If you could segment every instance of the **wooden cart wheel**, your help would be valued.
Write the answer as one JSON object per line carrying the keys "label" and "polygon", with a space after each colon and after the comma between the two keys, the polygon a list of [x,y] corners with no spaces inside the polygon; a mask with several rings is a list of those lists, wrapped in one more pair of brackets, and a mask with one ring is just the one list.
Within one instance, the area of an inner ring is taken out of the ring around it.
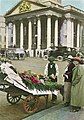
{"label": "wooden cart wheel", "polygon": [[12,104],[15,104],[20,101],[21,97],[21,95],[17,96],[12,96],[11,94],[7,93],[7,101]]}
{"label": "wooden cart wheel", "polygon": [[29,95],[24,101],[23,104],[24,109],[26,113],[32,113],[36,112],[38,108],[39,98],[38,96]]}

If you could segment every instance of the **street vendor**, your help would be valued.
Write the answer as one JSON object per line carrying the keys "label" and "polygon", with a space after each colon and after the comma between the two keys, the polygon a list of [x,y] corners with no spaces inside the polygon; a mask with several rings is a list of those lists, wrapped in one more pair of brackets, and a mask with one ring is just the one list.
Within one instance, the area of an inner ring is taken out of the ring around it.
{"label": "street vendor", "polygon": [[[46,77],[50,77],[48,78],[53,82],[57,82],[57,77],[59,73],[58,66],[54,61],[55,61],[55,58],[52,56],[48,58],[48,62],[49,61],[46,65],[45,67],[44,74]],[[56,96],[54,95],[52,95],[52,101],[55,101],[56,100]]]}

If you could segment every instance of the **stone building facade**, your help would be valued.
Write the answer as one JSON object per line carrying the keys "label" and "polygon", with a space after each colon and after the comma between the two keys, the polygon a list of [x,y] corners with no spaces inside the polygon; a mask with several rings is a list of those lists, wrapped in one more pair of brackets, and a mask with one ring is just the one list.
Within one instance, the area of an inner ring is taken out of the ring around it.
{"label": "stone building facade", "polygon": [[11,45],[14,46],[21,48],[23,48],[28,51],[31,57],[33,56],[37,56],[38,52],[40,53],[38,54],[42,53],[42,57],[45,49],[50,49],[52,45],[53,46],[65,46],[71,48],[75,48],[79,49],[79,48],[84,46],[84,13],[83,11],[78,9],[73,6],[62,6],[61,4],[61,0],[21,0],[18,4],[9,11],[7,12],[5,16],[6,22],[6,48],[10,47],[9,41],[9,29],[8,29],[10,22],[12,25],[12,35],[10,35],[11,39],[12,37]]}

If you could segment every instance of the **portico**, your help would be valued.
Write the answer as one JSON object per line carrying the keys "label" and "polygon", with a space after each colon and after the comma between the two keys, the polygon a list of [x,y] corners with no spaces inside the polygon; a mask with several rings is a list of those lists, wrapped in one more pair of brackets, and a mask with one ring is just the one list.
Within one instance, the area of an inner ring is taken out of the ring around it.
{"label": "portico", "polygon": [[[24,0],[24,6],[27,6],[27,11],[22,10],[22,8],[21,8],[23,4],[21,1],[18,6],[14,6],[16,7],[5,15],[7,25],[6,34],[7,32],[6,39],[6,48],[10,47],[9,37],[10,37],[8,29],[9,24],[12,23],[12,35],[11,33],[13,40],[11,41],[12,43],[12,48],[15,44],[16,47],[25,48],[23,49],[28,50],[31,57],[40,55],[40,53],[43,55],[44,50],[46,49],[50,49],[52,45],[55,46],[65,46],[73,48],[73,47],[77,47],[77,48],[81,47],[83,42],[84,28],[84,21],[83,23],[84,17],[84,13],[80,11],[77,11],[77,9],[73,9],[73,7],[65,7],[66,9],[62,6],[58,4],[56,4],[52,2],[48,2],[48,4],[50,5],[46,6],[42,3],[35,2],[26,0]],[[75,14],[73,14],[72,10],[74,10]],[[79,13],[79,16],[77,16],[77,12]],[[17,10],[19,12],[16,12],[16,8]]]}

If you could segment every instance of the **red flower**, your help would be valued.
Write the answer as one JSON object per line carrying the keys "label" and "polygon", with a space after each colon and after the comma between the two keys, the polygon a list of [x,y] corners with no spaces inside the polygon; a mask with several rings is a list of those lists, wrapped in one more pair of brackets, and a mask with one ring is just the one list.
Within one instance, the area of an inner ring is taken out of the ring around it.
{"label": "red flower", "polygon": [[31,76],[30,80],[34,83],[37,84],[41,83],[41,81],[36,78],[38,77]]}

